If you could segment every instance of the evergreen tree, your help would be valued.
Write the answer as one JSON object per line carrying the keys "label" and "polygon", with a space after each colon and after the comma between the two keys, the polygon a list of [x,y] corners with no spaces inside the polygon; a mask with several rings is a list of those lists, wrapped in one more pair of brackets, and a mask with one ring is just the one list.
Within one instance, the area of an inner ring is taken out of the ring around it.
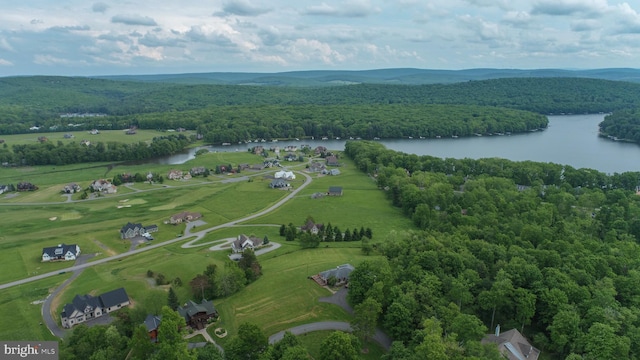
{"label": "evergreen tree", "polygon": [[172,310],[176,311],[178,308],[180,303],[176,294],[172,287],[169,288],[167,304]]}
{"label": "evergreen tree", "polygon": [[336,242],[344,241],[343,240],[343,235],[339,228],[337,227],[335,227],[334,230],[334,238]]}
{"label": "evergreen tree", "polygon": [[352,240],[352,234],[350,229],[348,227],[345,231],[343,239],[343,241],[347,242]]}

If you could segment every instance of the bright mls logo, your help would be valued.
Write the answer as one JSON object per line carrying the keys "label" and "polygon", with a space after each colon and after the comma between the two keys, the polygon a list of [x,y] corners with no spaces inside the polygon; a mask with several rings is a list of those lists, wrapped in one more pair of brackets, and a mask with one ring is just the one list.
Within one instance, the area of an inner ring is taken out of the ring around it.
{"label": "bright mls logo", "polygon": [[58,360],[58,342],[54,341],[30,342],[32,341],[13,341],[9,342],[5,341],[0,341],[0,359],[4,360],[23,359],[35,359]]}

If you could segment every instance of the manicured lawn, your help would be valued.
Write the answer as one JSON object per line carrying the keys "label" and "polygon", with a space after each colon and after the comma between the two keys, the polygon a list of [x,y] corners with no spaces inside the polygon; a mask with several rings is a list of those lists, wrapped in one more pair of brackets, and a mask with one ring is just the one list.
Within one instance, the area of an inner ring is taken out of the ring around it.
{"label": "manicured lawn", "polygon": [[[133,143],[151,141],[154,137],[170,135],[170,133],[153,130],[146,130],[138,129],[136,135],[126,135],[123,130],[101,130],[99,134],[93,135],[83,130],[64,132],[44,132],[9,135],[2,135],[9,148],[16,144],[33,144],[38,143],[38,137],[45,136],[49,142],[56,144],[60,141],[64,144],[74,142],[79,143],[84,139],[88,140],[93,143],[102,142],[106,143],[110,142]],[[67,139],[63,138],[65,134],[72,134],[74,138]]]}

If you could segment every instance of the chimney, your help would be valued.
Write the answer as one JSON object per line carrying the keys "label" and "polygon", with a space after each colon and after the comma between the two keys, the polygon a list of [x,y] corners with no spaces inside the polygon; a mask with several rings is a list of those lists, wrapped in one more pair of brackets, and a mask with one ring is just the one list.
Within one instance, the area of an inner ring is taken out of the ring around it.
{"label": "chimney", "polygon": [[495,335],[497,338],[500,334],[500,326],[499,323],[496,327],[495,331]]}

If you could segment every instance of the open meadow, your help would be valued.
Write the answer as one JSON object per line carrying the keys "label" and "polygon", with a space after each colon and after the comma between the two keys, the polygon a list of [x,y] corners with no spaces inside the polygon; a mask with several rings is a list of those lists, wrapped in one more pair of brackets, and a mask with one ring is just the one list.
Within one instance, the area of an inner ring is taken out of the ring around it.
{"label": "open meadow", "polygon": [[[191,298],[190,280],[212,263],[223,269],[229,250],[213,251],[208,249],[222,240],[244,234],[264,237],[281,244],[281,248],[258,257],[263,269],[263,276],[236,294],[213,301],[221,315],[219,325],[234,333],[241,322],[250,321],[260,326],[268,335],[304,323],[325,320],[349,321],[350,315],[337,306],[318,302],[318,298],[332,294],[306,277],[345,263],[357,264],[367,258],[361,251],[359,242],[323,243],[317,249],[302,249],[297,242],[287,242],[279,234],[279,225],[292,223],[300,227],[309,215],[318,222],[329,223],[343,230],[363,227],[372,229],[373,242],[383,242],[391,230],[413,228],[413,224],[388,202],[372,180],[358,171],[347,158],[339,176],[321,176],[312,173],[312,182],[294,198],[272,212],[242,224],[209,232],[191,248],[182,248],[183,241],[85,269],[54,301],[55,319],[64,304],[78,294],[96,294],[125,286],[134,306],[156,313],[165,304],[168,285],[157,286],[153,278],[147,277],[147,272],[160,273],[169,281],[179,277],[184,285],[175,287],[181,303]],[[119,238],[119,229],[129,221],[160,226],[152,243],[162,242],[182,236],[186,225],[163,224],[171,215],[183,211],[201,212],[205,223],[191,230],[200,231],[259,212],[286,196],[289,192],[268,188],[274,168],[260,172],[246,171],[232,176],[214,175],[183,181],[166,180],[162,185],[137,183],[127,187],[127,193],[102,196],[92,200],[50,202],[34,197],[36,203],[22,204],[16,198],[27,198],[21,193],[14,198],[0,198],[0,247],[5,265],[0,276],[0,284],[51,271],[63,271],[70,263],[41,263],[41,248],[63,243],[80,245],[83,254],[95,255],[89,261],[127,252],[132,244]],[[30,303],[45,298],[50,291],[64,281],[69,275],[61,275],[0,291],[0,310],[4,324],[41,323],[41,307]],[[35,192],[48,191],[50,200],[55,190],[72,181],[89,182],[107,168],[98,164],[86,174],[80,166],[30,169],[31,177],[45,186]],[[188,169],[193,166],[209,166],[259,162],[262,158],[248,153],[209,153],[180,166],[151,165],[119,166],[110,170],[109,175],[126,172],[167,171],[172,168]],[[14,340],[51,339],[44,326],[26,326],[18,333],[6,325],[0,327],[0,339]],[[319,192],[326,193],[329,186],[341,186],[345,190],[342,197],[324,197],[313,199],[311,195]],[[290,182],[295,189],[305,181],[302,175]],[[304,164],[292,163],[294,170],[304,170]]]}

